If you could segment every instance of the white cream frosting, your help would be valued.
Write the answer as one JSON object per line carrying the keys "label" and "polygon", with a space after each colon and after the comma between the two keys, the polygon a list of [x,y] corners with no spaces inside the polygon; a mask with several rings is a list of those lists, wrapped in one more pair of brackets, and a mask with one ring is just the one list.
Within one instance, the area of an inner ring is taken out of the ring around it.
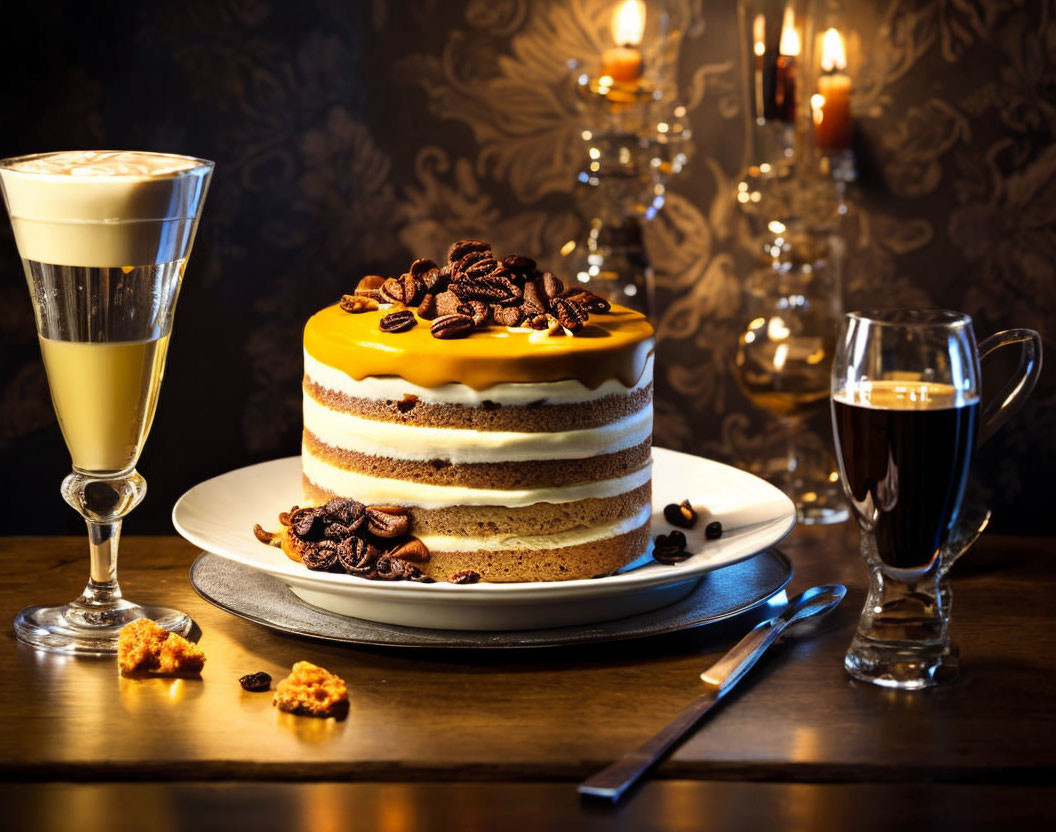
{"label": "white cream frosting", "polygon": [[651,514],[651,506],[647,504],[631,516],[604,523],[573,528],[556,534],[524,536],[513,535],[485,537],[466,537],[442,535],[417,535],[431,552],[452,551],[494,551],[508,549],[546,550],[584,544],[611,538],[633,531],[649,521]]}
{"label": "white cream frosting", "polygon": [[542,502],[563,503],[586,499],[614,497],[633,490],[650,481],[651,462],[636,471],[622,477],[568,486],[505,490],[501,489],[480,489],[457,486],[427,484],[409,480],[380,478],[339,468],[313,456],[307,447],[302,447],[302,469],[305,476],[319,488],[341,495],[354,495],[357,500],[369,505],[393,504],[426,508],[441,508],[461,505],[523,507]]}
{"label": "white cream frosting", "polygon": [[313,382],[327,389],[355,398],[400,401],[407,395],[414,395],[422,402],[429,403],[479,406],[485,401],[493,401],[506,406],[521,406],[536,402],[558,405],[589,402],[611,395],[625,396],[648,385],[652,381],[654,357],[650,355],[638,383],[630,389],[617,379],[607,380],[593,390],[577,380],[536,383],[504,383],[479,391],[463,384],[453,383],[434,388],[420,387],[397,377],[372,376],[357,381],[342,371],[318,361],[304,350],[305,375]]}
{"label": "white cream frosting", "polygon": [[613,423],[593,428],[551,432],[482,431],[473,429],[428,427],[373,420],[334,410],[305,395],[303,405],[304,427],[318,439],[329,446],[376,456],[415,461],[446,460],[456,464],[554,459],[578,459],[617,452],[641,444],[652,434],[652,406],[648,405],[641,410]]}

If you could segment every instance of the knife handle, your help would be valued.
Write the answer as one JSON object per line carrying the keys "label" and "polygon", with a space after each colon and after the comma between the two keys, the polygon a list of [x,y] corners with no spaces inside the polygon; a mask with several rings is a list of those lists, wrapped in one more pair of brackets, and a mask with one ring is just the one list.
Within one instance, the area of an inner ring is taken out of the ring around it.
{"label": "knife handle", "polygon": [[712,691],[697,698],[660,731],[636,749],[625,754],[615,762],[583,781],[576,789],[581,794],[606,798],[615,801],[691,729],[718,700],[718,692]]}

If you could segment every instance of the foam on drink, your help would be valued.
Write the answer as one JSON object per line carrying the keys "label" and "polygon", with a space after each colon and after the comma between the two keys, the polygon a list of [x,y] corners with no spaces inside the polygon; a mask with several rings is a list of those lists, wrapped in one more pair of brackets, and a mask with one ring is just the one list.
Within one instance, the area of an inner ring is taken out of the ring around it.
{"label": "foam on drink", "polygon": [[7,206],[19,251],[23,259],[60,266],[104,267],[141,266],[173,261],[184,257],[193,236],[201,201],[204,197],[211,167],[197,159],[177,155],[122,151],[73,151],[22,157],[7,161],[0,171]]}

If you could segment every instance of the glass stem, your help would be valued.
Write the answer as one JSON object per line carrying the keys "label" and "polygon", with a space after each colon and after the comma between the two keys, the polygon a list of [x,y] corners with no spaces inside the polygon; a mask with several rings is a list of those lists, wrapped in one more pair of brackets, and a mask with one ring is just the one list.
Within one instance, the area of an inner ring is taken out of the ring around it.
{"label": "glass stem", "polygon": [[87,521],[90,551],[90,579],[78,602],[95,606],[112,604],[123,599],[117,579],[117,566],[119,542],[122,524],[122,518],[110,521],[97,522],[91,520]]}
{"label": "glass stem", "polygon": [[142,500],[146,492],[146,482],[131,466],[122,472],[93,474],[76,470],[64,479],[61,490],[63,498],[84,517],[88,530],[90,553],[90,573],[89,580],[81,596],[71,604],[68,618],[83,626],[106,626],[114,623],[128,604],[124,602],[117,578],[118,549],[123,518]]}

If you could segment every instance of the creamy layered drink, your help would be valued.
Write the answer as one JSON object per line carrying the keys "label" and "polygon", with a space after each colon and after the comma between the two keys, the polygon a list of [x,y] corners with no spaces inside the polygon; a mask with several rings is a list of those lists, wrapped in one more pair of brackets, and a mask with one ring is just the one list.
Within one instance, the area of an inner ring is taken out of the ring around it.
{"label": "creamy layered drink", "polygon": [[39,647],[75,653],[110,653],[116,651],[117,629],[145,613],[170,630],[183,631],[191,624],[186,615],[172,610],[142,608],[123,600],[116,579],[117,542],[122,518],[143,498],[146,483],[134,469],[153,421],[178,294],[213,166],[211,162],[178,155],[123,151],[69,151],[0,160],[0,182],[33,302],[41,349],[57,418],[73,462],[74,472],[63,481],[62,495],[88,522],[91,550],[91,579],[83,595],[69,605],[23,609],[14,623],[19,638]]}
{"label": "creamy layered drink", "polygon": [[0,170],[6,202],[34,304],[41,347],[56,413],[76,469],[84,471],[121,471],[135,464],[153,419],[175,303],[211,168],[196,159],[173,155],[120,151],[73,151],[10,159]]}

